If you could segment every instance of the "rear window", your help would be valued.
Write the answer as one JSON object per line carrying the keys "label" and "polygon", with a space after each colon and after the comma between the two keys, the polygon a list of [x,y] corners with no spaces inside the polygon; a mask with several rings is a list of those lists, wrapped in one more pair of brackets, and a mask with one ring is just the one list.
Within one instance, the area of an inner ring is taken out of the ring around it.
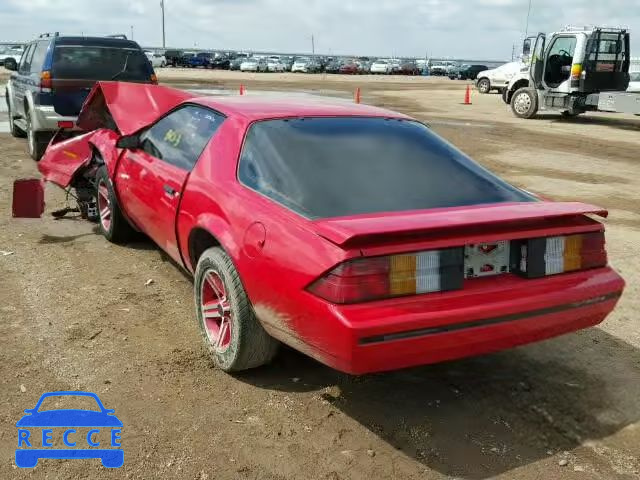
{"label": "rear window", "polygon": [[252,125],[247,134],[239,164],[238,176],[241,183],[307,218],[322,218],[381,212],[387,212],[493,203],[534,201],[533,197],[499,179],[432,132],[429,128],[415,121],[377,118],[335,118],[303,118],[261,121]]}
{"label": "rear window", "polygon": [[149,81],[152,70],[147,57],[141,50],[137,49],[97,46],[59,45],[54,48],[52,70],[52,77],[59,79],[107,80],[114,79],[125,81]]}

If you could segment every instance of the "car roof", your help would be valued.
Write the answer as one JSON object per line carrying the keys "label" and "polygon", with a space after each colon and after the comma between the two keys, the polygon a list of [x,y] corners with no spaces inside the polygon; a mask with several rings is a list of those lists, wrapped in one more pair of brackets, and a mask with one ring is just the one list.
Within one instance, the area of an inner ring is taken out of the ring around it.
{"label": "car roof", "polygon": [[242,96],[216,97],[209,96],[189,100],[184,103],[196,103],[213,109],[227,116],[241,117],[249,121],[269,119],[299,117],[311,117],[350,116],[354,117],[411,118],[406,115],[381,108],[323,97],[314,98],[262,97],[258,98]]}
{"label": "car roof", "polygon": [[71,36],[61,36],[56,37],[37,39],[38,40],[53,40],[56,45],[82,45],[93,46],[112,47],[129,48],[140,49],[140,47],[136,41],[119,38],[107,37],[93,37]]}

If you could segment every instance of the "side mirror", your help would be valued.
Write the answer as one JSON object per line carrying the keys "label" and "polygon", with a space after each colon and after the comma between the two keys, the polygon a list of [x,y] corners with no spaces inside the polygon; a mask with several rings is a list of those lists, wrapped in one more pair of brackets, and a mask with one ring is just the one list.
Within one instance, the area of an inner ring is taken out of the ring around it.
{"label": "side mirror", "polygon": [[523,48],[522,52],[524,56],[528,56],[531,52],[531,40],[532,39],[528,38],[524,40],[523,44]]}
{"label": "side mirror", "polygon": [[13,58],[9,57],[5,59],[4,63],[4,67],[8,70],[13,71],[17,71],[18,67],[17,61]]}
{"label": "side mirror", "polygon": [[140,148],[140,139],[138,135],[126,135],[128,136],[123,136],[119,138],[116,144],[116,148],[129,149],[135,149]]}

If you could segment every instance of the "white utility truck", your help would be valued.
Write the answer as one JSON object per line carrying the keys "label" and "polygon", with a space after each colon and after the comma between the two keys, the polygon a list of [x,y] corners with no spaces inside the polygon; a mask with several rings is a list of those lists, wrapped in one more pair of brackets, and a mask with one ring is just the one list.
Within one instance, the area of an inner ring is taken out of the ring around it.
{"label": "white utility truck", "polygon": [[510,105],[514,114],[521,118],[533,118],[539,110],[560,112],[566,116],[573,116],[589,111],[602,111],[640,115],[640,94],[627,92],[630,80],[630,38],[627,30],[620,28],[588,27],[580,28],[568,27],[563,30],[549,35],[542,34],[525,39],[522,53],[530,58],[530,65],[512,78],[503,94],[503,100]]}

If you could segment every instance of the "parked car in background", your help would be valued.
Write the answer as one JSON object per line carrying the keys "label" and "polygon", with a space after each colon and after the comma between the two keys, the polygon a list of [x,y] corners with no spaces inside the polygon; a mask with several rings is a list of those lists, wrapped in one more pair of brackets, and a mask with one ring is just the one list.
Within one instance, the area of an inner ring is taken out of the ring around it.
{"label": "parked car in background", "polygon": [[164,68],[167,64],[166,57],[162,53],[149,51],[144,52],[154,68]]}
{"label": "parked car in background", "polygon": [[233,58],[230,62],[230,70],[236,70],[234,71],[240,70],[241,66],[241,65],[246,59],[246,57],[242,56],[241,57],[237,57]]}
{"label": "parked car in background", "polygon": [[45,34],[28,44],[19,64],[12,57],[6,60],[5,67],[15,72],[10,77],[6,87],[6,97],[10,132],[15,137],[27,135],[29,155],[36,160],[40,159],[55,131],[61,128],[74,129],[77,115],[92,86],[99,80],[116,80],[141,83],[157,83],[155,72],[149,60],[137,43],[126,38],[102,37],[74,37]]}
{"label": "parked car in background", "polygon": [[370,69],[370,73],[375,74],[390,74],[392,70],[392,66],[390,61],[385,59],[379,59],[372,62]]}
{"label": "parked car in background", "polygon": [[457,72],[451,72],[449,76],[450,79],[469,80],[475,80],[479,72],[486,71],[488,66],[482,65],[475,65],[463,64]]}
{"label": "parked car in background", "polygon": [[164,54],[167,66],[176,67],[183,66],[182,58],[184,57],[184,52],[180,50],[167,50]]}
{"label": "parked car in background", "polygon": [[293,63],[291,71],[294,73],[298,72],[301,73],[318,73],[321,69],[320,64],[314,59],[307,57],[297,57]]}
{"label": "parked car in background", "polygon": [[360,73],[361,71],[360,67],[355,60],[348,60],[341,64],[339,71],[340,74],[355,75]]}
{"label": "parked car in background", "polygon": [[327,64],[324,70],[326,73],[335,74],[339,73],[340,72],[340,68],[342,65],[342,61],[340,60],[334,59]]}
{"label": "parked car in background", "polygon": [[240,66],[240,70],[244,72],[268,72],[268,67],[267,60],[264,58],[251,57],[246,59],[242,62]]}
{"label": "parked car in background", "polygon": [[400,64],[399,69],[397,73],[403,75],[408,75],[415,76],[421,74],[421,70],[414,61],[405,61]]}
{"label": "parked car in background", "polygon": [[285,65],[284,65],[279,57],[272,56],[267,59],[267,70],[270,72],[284,72],[286,69]]}
{"label": "parked car in background", "polygon": [[448,75],[448,71],[451,66],[453,62],[438,61],[430,62],[430,74],[433,76],[444,76]]}
{"label": "parked car in background", "polygon": [[205,68],[211,68],[211,63],[213,59],[214,55],[208,52],[200,52],[196,54],[189,57],[188,61],[187,66],[191,68],[196,68],[200,67]]}
{"label": "parked car in background", "polygon": [[637,72],[630,72],[630,81],[629,86],[627,90],[629,92],[633,92],[640,93],[640,72],[636,71]]}
{"label": "parked car in background", "polygon": [[12,57],[17,64],[19,62],[24,51],[24,47],[20,46],[14,46],[4,47],[0,46],[0,66],[4,66],[5,60]]}
{"label": "parked car in background", "polygon": [[479,72],[476,78],[476,85],[479,92],[483,94],[486,94],[493,90],[496,90],[502,92],[507,86],[510,80],[526,65],[520,61],[516,61],[507,63],[496,68]]}
{"label": "parked car in background", "polygon": [[294,58],[291,56],[284,56],[280,58],[285,68],[285,71],[290,72],[292,68],[294,62]]}
{"label": "parked car in background", "polygon": [[216,69],[230,70],[231,61],[228,55],[224,54],[219,54],[214,56],[210,63],[211,68]]}

